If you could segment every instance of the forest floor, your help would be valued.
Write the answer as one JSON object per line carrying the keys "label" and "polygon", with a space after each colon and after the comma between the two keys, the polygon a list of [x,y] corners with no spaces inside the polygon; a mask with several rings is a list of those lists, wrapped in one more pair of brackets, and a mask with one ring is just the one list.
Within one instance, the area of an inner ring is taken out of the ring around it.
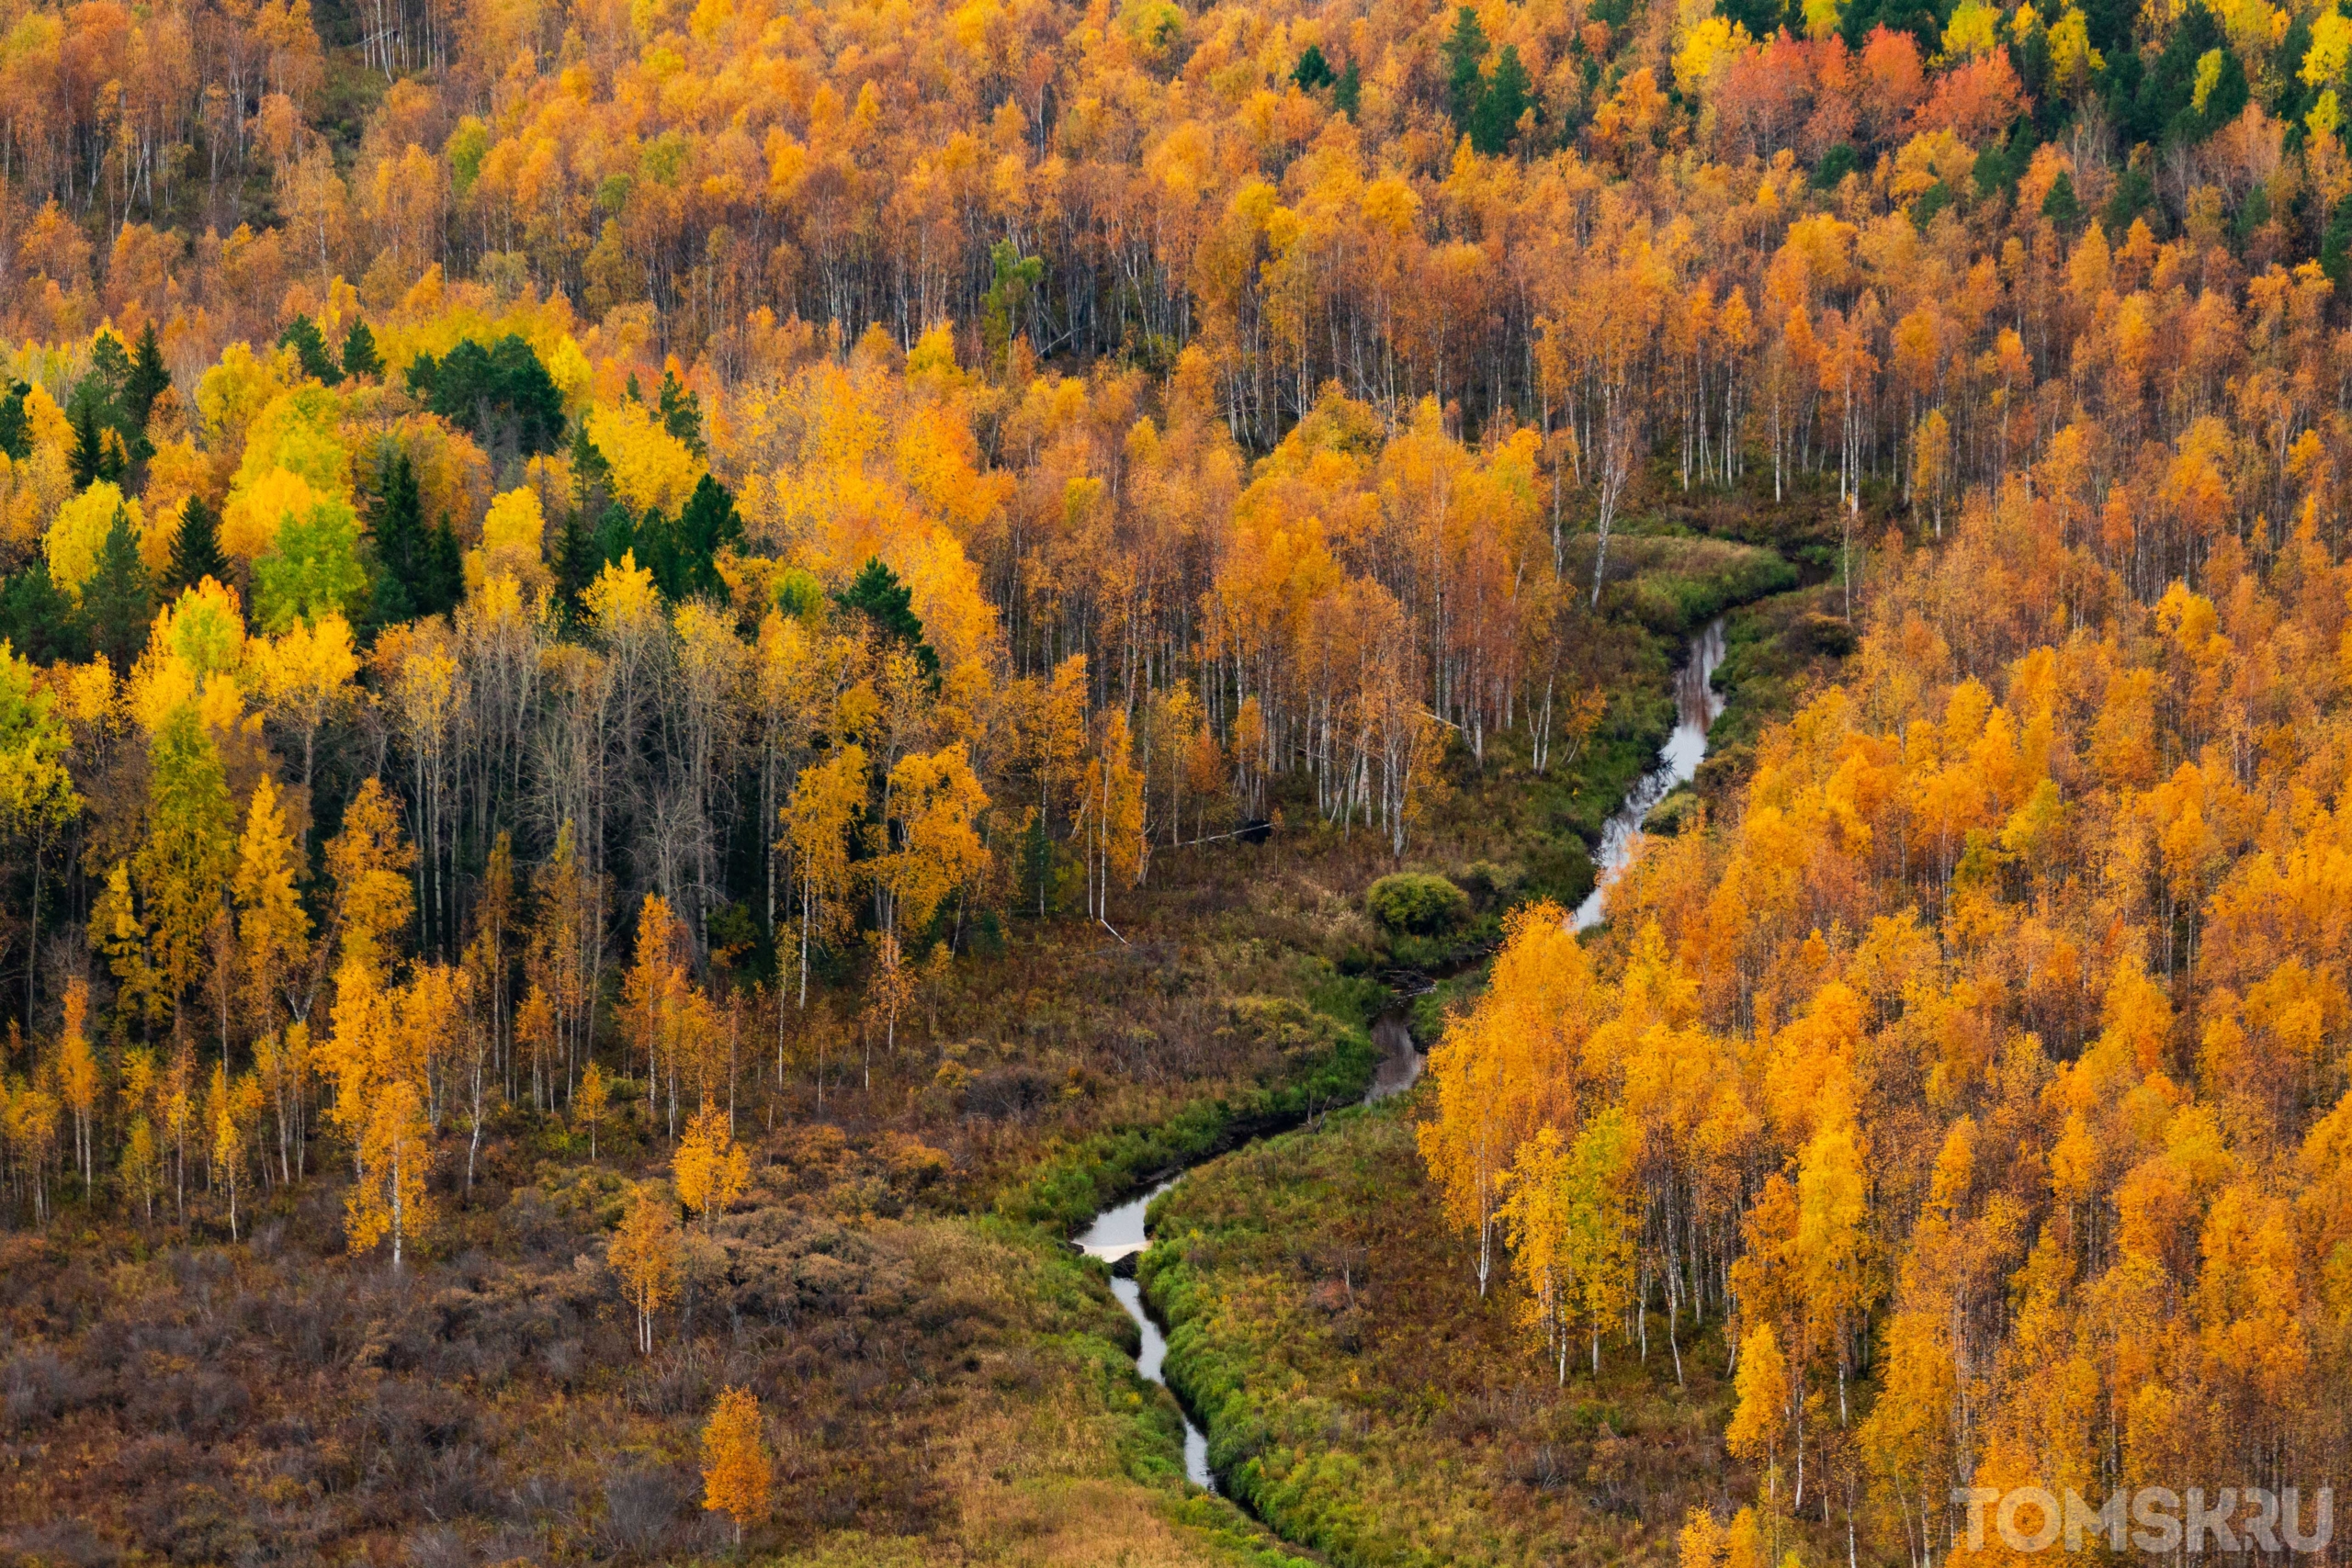
{"label": "forest floor", "polygon": [[[605,1256],[631,1179],[665,1170],[669,1142],[629,1098],[595,1148],[555,1119],[512,1108],[494,1127],[469,1186],[462,1151],[437,1173],[441,1223],[403,1272],[345,1254],[340,1172],[250,1195],[233,1243],[203,1193],[181,1224],[169,1195],[152,1224],[101,1222],[69,1196],[46,1231],[0,1236],[0,1562],[364,1562],[429,1568],[613,1556],[670,1562],[734,1551],[700,1500],[695,1437],[718,1389],[746,1383],[763,1391],[779,1456],[775,1517],[746,1537],[747,1555],[797,1562],[1272,1563],[1294,1559],[1255,1519],[1183,1483],[1175,1404],[1133,1371],[1134,1329],[1109,1297],[1105,1272],[1063,1242],[1091,1212],[1156,1173],[1359,1100],[1374,1062],[1365,1026],[1392,998],[1382,975],[1474,959],[1503,907],[1526,893],[1579,898],[1592,874],[1582,851],[1671,724],[1670,662],[1691,626],[1792,579],[1778,555],[1668,526],[1625,538],[1584,674],[1610,694],[1609,716],[1575,763],[1533,778],[1505,740],[1448,758],[1455,792],[1404,862],[1454,875],[1477,901],[1477,923],[1443,950],[1402,950],[1364,915],[1364,887],[1397,865],[1376,833],[1332,829],[1295,798],[1271,845],[1228,842],[1158,852],[1147,887],[1114,899],[1119,937],[1067,917],[1011,921],[1001,953],[970,959],[870,1058],[845,1022],[816,1027],[827,1055],[794,1048],[782,1092],[745,1103],[738,1124],[756,1164],[750,1198],[689,1247],[685,1288],[644,1357]],[[1403,1111],[1357,1120],[1316,1159],[1370,1158],[1368,1202],[1399,1198],[1398,1224],[1418,1225]],[[1432,1233],[1373,1288],[1459,1316],[1459,1263]],[[1495,1464],[1527,1465],[1518,1415],[1449,1420]],[[1541,1517],[1549,1494],[1534,1480],[1447,1482]],[[1319,1276],[1272,1289],[1251,1332],[1306,1312]],[[1549,1413],[1585,1465],[1620,1420]],[[1691,1404],[1659,1427],[1697,1453],[1713,1417],[1696,1382]],[[1277,1150],[1326,1148],[1305,1138],[1256,1149],[1212,1169],[1264,1170]],[[1634,1526],[1605,1508],[1579,1526],[1632,1541]],[[1528,1358],[1502,1356],[1500,1390],[1522,1387]],[[1460,1321],[1465,1347],[1500,1331],[1472,1314]],[[1295,1195],[1268,1194],[1275,1213],[1310,1218]],[[1239,1175],[1185,1187],[1206,1202]]]}

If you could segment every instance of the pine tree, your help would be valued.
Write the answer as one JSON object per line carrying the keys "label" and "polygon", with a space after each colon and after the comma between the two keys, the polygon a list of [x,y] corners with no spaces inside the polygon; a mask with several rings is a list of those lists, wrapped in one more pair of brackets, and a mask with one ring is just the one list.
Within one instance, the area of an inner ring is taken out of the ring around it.
{"label": "pine tree", "polygon": [[93,646],[113,662],[118,671],[127,673],[144,646],[153,608],[149,580],[125,509],[116,509],[95,573],[84,591],[83,618]]}
{"label": "pine tree", "polygon": [[1458,132],[1469,133],[1481,100],[1481,68],[1489,45],[1474,9],[1466,6],[1458,8],[1455,26],[1442,51],[1447,62],[1448,108]]}
{"label": "pine tree", "polygon": [[596,567],[618,563],[628,550],[639,549],[641,555],[650,553],[642,549],[640,536],[639,528],[626,508],[616,502],[605,506],[594,533]]}
{"label": "pine tree", "polygon": [[28,565],[0,581],[0,640],[6,640],[18,655],[46,665],[67,660],[78,662],[88,656],[85,628],[72,601],[57,588],[50,575],[47,562],[37,556]]}
{"label": "pine tree", "polygon": [[1302,52],[1292,74],[1292,81],[1303,90],[1310,92],[1332,85],[1336,78],[1319,45],[1309,43]]}
{"label": "pine tree", "polygon": [[420,566],[428,546],[423,521],[421,497],[411,463],[404,452],[396,452],[386,468],[371,531],[377,565],[373,608],[376,623],[389,626],[413,619],[422,613],[414,591]]}
{"label": "pine tree", "polygon": [[575,509],[567,513],[559,531],[555,549],[555,569],[560,599],[566,606],[576,606],[580,593],[593,581],[604,563],[594,532],[586,525],[582,511]]}
{"label": "pine tree", "polygon": [[30,454],[31,434],[26,409],[26,401],[31,390],[29,384],[22,381],[9,383],[5,396],[0,396],[0,453],[4,453],[13,461],[21,461]]}
{"label": "pine tree", "polygon": [[675,600],[687,596],[684,583],[685,570],[677,526],[657,510],[648,509],[633,532],[633,547],[639,565],[651,572],[655,585],[665,597]]}
{"label": "pine tree", "polygon": [[410,390],[436,413],[473,434],[498,461],[508,456],[518,458],[556,451],[564,427],[562,395],[526,341],[511,333],[488,348],[471,339],[460,341],[443,360],[423,354],[411,366],[407,376]]}
{"label": "pine tree", "polygon": [[1340,73],[1333,88],[1333,104],[1352,121],[1356,118],[1361,100],[1361,71],[1356,62],[1351,58]]}
{"label": "pine tree", "polygon": [[77,394],[96,394],[112,414],[125,407],[125,393],[132,376],[132,359],[125,344],[110,326],[100,331],[93,344],[91,374],[76,390]]}
{"label": "pine tree", "polygon": [[[2062,231],[2070,231],[2080,220],[2081,209],[2069,174],[2062,169],[2058,174],[2043,201],[2041,212]],[[2346,222],[2340,216],[2337,222],[2348,231],[2352,231],[2352,222]],[[2335,239],[2336,227],[2332,225],[2326,238]],[[2323,252],[2324,266],[2325,246]]]}
{"label": "pine tree", "polygon": [[453,611],[464,596],[462,553],[447,518],[444,518],[430,530],[414,596],[419,615],[441,615]]}
{"label": "pine tree", "polygon": [[724,585],[715,564],[719,548],[741,538],[741,525],[729,492],[707,473],[699,479],[673,530],[675,548],[673,581],[664,585],[675,599],[701,593],[722,593]]}
{"label": "pine tree", "polygon": [[1504,46],[1481,94],[1468,130],[1475,151],[1492,157],[1507,152],[1523,112],[1528,107],[1530,81],[1514,44]]}
{"label": "pine tree", "polygon": [[911,592],[878,558],[870,558],[851,584],[835,595],[836,603],[845,609],[864,614],[882,637],[900,641],[910,648],[925,675],[935,682],[941,671],[936,654],[925,641],[922,622],[910,610]]}
{"label": "pine tree", "polygon": [[148,323],[142,331],[121,396],[126,414],[143,432],[152,415],[153,402],[172,385],[170,374],[164,361],[153,322]]}
{"label": "pine tree", "polygon": [[381,377],[383,366],[373,334],[364,319],[355,319],[342,348],[343,375],[355,378]]}
{"label": "pine tree", "polygon": [[103,439],[103,433],[92,401],[79,400],[73,417],[74,445],[70,458],[72,480],[78,492],[103,479],[111,480],[119,477],[119,469],[109,472],[113,458]]}
{"label": "pine tree", "polygon": [[575,509],[587,515],[599,515],[609,496],[611,475],[610,464],[590,437],[585,421],[574,424],[570,454]]}
{"label": "pine tree", "polygon": [[343,378],[344,371],[337,367],[318,326],[307,314],[297,314],[277,339],[278,347],[294,347],[304,374],[328,386],[337,385]]}
{"label": "pine tree", "polygon": [[218,516],[200,496],[191,495],[186,501],[179,530],[174,543],[169,573],[169,585],[175,588],[191,587],[208,577],[223,581],[227,577],[226,560],[218,544]]}
{"label": "pine tree", "polygon": [[707,457],[697,395],[680,384],[673,372],[665,369],[658,403],[664,429],[699,459]]}

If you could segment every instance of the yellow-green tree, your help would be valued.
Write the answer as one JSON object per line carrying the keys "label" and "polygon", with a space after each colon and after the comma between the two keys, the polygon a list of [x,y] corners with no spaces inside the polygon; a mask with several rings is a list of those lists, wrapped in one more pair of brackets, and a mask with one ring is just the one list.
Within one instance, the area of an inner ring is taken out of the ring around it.
{"label": "yellow-green tree", "polygon": [[78,976],[69,982],[63,1000],[63,1018],[57,1061],[57,1086],[74,1121],[76,1167],[83,1178],[85,1201],[94,1189],[97,1112],[101,1086],[101,1069],[87,1032],[89,996],[88,981]]}
{"label": "yellow-green tree", "polygon": [[601,1067],[592,1060],[583,1072],[571,1107],[575,1121],[585,1125],[591,1134],[591,1160],[597,1158],[597,1131],[608,1107],[608,1089]]}
{"label": "yellow-green tree", "polygon": [[138,893],[159,1000],[175,1010],[197,979],[207,956],[207,931],[220,913],[235,852],[233,807],[221,759],[193,705],[175,706],[151,739],[147,837],[130,862],[131,881]]}
{"label": "yellow-green tree", "polygon": [[73,737],[51,694],[35,683],[32,662],[17,655],[6,639],[0,637],[0,842],[22,838],[30,850],[30,899],[27,908],[26,1017],[33,1015],[38,987],[39,922],[44,865],[43,853],[51,837],[79,811],[82,803],[64,761]]}
{"label": "yellow-green tree", "polygon": [[1555,1381],[1565,1386],[1566,1369],[1573,1354],[1575,1325],[1578,1303],[1569,1254],[1569,1157],[1557,1129],[1545,1125],[1521,1145],[1501,1183],[1507,1193],[1498,1213],[1513,1267],[1527,1293],[1516,1311],[1522,1326],[1537,1337],[1555,1364]]}
{"label": "yellow-green tree", "polygon": [[1589,1118],[1574,1141],[1566,1173],[1567,1197],[1566,1254],[1577,1286],[1579,1308],[1591,1351],[1592,1371],[1598,1375],[1600,1337],[1609,1325],[1617,1322],[1634,1299],[1636,1209],[1631,1184],[1631,1135],[1623,1113],[1612,1105]]}

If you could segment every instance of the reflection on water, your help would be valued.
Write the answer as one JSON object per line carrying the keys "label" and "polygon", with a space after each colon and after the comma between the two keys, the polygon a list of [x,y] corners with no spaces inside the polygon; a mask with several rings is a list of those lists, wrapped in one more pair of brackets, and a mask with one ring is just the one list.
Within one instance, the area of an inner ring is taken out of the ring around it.
{"label": "reflection on water", "polygon": [[1724,620],[1717,618],[1693,637],[1686,662],[1676,679],[1678,722],[1652,769],[1639,779],[1616,811],[1604,822],[1600,845],[1595,856],[1598,876],[1594,888],[1574,914],[1573,925],[1581,931],[1603,919],[1605,896],[1613,880],[1629,861],[1643,820],[1675,789],[1691,780],[1706,753],[1708,730],[1724,710],[1724,700],[1710,684],[1724,651]]}
{"label": "reflection on water", "polygon": [[[1145,1248],[1145,1213],[1151,1200],[1175,1183],[1173,1177],[1135,1199],[1102,1212],[1089,1228],[1078,1237],[1078,1246],[1089,1254],[1112,1263]],[[1165,1337],[1145,1310],[1138,1283],[1132,1279],[1113,1278],[1114,1297],[1139,1328],[1142,1343],[1136,1369],[1147,1381],[1164,1386]],[[1187,1414],[1183,1415],[1183,1454],[1186,1475],[1194,1484],[1215,1491],[1216,1483],[1208,1465],[1206,1437]]]}

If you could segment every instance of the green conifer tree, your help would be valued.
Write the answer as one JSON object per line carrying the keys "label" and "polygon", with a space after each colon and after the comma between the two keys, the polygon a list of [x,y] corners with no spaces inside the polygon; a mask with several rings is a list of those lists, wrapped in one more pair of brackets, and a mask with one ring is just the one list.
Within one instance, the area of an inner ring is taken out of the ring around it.
{"label": "green conifer tree", "polygon": [[119,673],[127,673],[144,647],[153,609],[151,586],[126,510],[118,506],[91,581],[84,587],[82,618],[91,646],[109,659]]}
{"label": "green conifer tree", "polygon": [[218,542],[218,516],[199,495],[191,495],[185,502],[180,526],[173,546],[170,570],[170,585],[175,588],[191,587],[207,577],[225,582],[228,566]]}
{"label": "green conifer tree", "polygon": [[317,324],[306,314],[297,314],[278,338],[278,346],[293,346],[305,375],[312,378],[328,386],[337,385],[343,378],[343,371],[336,364]]}
{"label": "green conifer tree", "polygon": [[151,321],[142,330],[121,395],[125,412],[141,431],[146,430],[155,400],[171,386],[171,378],[162,355],[154,327]]}
{"label": "green conifer tree", "polygon": [[373,378],[381,377],[383,366],[373,334],[364,319],[355,318],[343,347],[343,372],[346,377]]}

